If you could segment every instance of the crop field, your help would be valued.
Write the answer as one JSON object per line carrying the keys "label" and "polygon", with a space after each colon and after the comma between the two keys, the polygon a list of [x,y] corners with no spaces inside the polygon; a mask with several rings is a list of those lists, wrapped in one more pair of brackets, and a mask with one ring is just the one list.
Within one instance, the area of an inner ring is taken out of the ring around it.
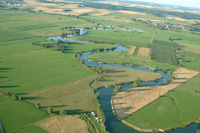
{"label": "crop field", "polygon": [[138,79],[140,79],[142,81],[149,81],[158,79],[162,77],[160,74],[151,72],[147,72],[131,69],[127,68],[115,67],[102,67],[103,73],[104,71],[106,76],[105,79],[98,81],[93,85],[97,88],[105,86],[111,86],[115,84],[126,83],[132,82]]}
{"label": "crop field", "polygon": [[85,121],[80,119],[78,115],[72,115],[74,116],[67,115],[69,116],[54,116],[50,118],[43,120],[37,123],[37,125],[45,129],[50,132],[54,133],[55,132],[63,132],[78,133],[76,132],[88,133],[88,129],[87,125]]}
{"label": "crop field", "polygon": [[131,55],[133,55],[135,52],[136,46],[128,46],[131,48],[128,49],[128,53]]}
{"label": "crop field", "polygon": [[[185,125],[191,122],[192,121],[199,121],[199,117],[200,113],[198,110],[200,109],[200,105],[199,107],[200,102],[199,85],[200,75],[198,75],[193,78],[187,82],[181,85],[172,91],[169,92],[150,104],[139,110],[126,118],[124,119],[128,122],[138,127],[148,129],[153,129],[157,128],[166,129],[174,127],[177,127],[181,125]],[[191,113],[188,112],[193,112]]]}
{"label": "crop field", "polygon": [[35,125],[31,125],[31,126],[26,127],[20,130],[16,131],[16,133],[28,133],[26,132],[31,133],[37,133],[35,132],[40,133],[47,133],[49,132],[44,129],[40,127]]}
{"label": "crop field", "polygon": [[[103,113],[104,110],[101,102],[94,90],[99,87],[130,82],[139,79],[143,81],[155,80],[163,77],[157,73],[118,67],[100,67],[102,71],[97,71],[95,66],[85,66],[82,61],[77,58],[75,54],[89,51],[98,50],[85,58],[97,62],[135,66],[139,66],[168,71],[176,71],[184,68],[200,71],[200,54],[199,33],[192,27],[198,26],[198,21],[194,21],[200,17],[194,14],[183,16],[183,10],[170,16],[164,7],[156,7],[155,10],[153,5],[145,5],[123,2],[115,2],[97,1],[93,2],[83,1],[53,0],[24,0],[24,5],[16,6],[16,5],[0,2],[0,90],[0,118],[6,132],[29,133],[64,132],[98,132],[106,132],[105,127],[107,126],[102,126],[105,117]],[[140,128],[167,128],[181,126],[190,122],[199,120],[199,100],[200,102],[199,86],[200,74],[175,89],[172,87],[189,78],[185,72],[186,76],[181,79],[175,79],[168,89],[159,86],[151,88],[147,91],[143,91],[139,92],[141,97],[130,100],[131,98],[127,99],[125,103],[117,105],[125,108],[120,108],[122,116],[128,122]],[[66,39],[65,35],[77,32],[77,30],[69,27],[83,28],[87,33],[80,35],[75,35],[69,39],[75,40],[90,41],[95,43],[84,43],[66,42],[47,40],[47,37],[56,36],[61,36]],[[127,110],[126,105],[129,101],[132,105],[141,100],[151,102],[152,98],[155,101],[140,109],[139,105]],[[189,29],[184,30],[176,28],[166,29],[163,25],[169,23],[181,24],[179,28],[190,25]],[[103,53],[100,49],[112,49],[117,47],[117,45],[121,45],[130,49],[126,51],[115,51]],[[112,30],[90,30],[95,27],[97,28],[108,27],[112,27]],[[137,94],[132,91],[127,91],[126,97]],[[67,115],[63,116],[59,115],[61,110],[67,110]],[[47,113],[49,107],[52,107],[53,113]],[[102,4],[100,7],[94,7],[94,3]],[[97,116],[92,116],[91,111],[97,112]],[[98,122],[95,117],[101,118],[103,122]],[[2,90],[7,91],[9,96],[4,95]],[[164,12],[165,16],[155,11],[156,10]],[[40,105],[39,110],[35,105],[39,103]],[[15,95],[21,98],[14,100]],[[103,4],[113,4],[102,7]],[[167,11],[178,11],[178,9],[170,10]],[[188,16],[191,20],[183,18]],[[167,93],[170,88],[174,90]],[[144,32],[136,32],[137,29]],[[148,99],[142,99],[145,95]],[[68,30],[63,29],[69,26]],[[130,29],[136,29],[131,32]],[[132,109],[136,111],[133,114]],[[159,98],[160,94],[164,95]],[[170,112],[167,108],[171,108]],[[119,5],[119,8],[114,6]]]}
{"label": "crop field", "polygon": [[155,61],[167,63],[172,65],[176,65],[178,64],[176,56],[175,49],[173,47],[169,47],[158,45],[153,45],[152,50],[152,60],[157,60]]}
{"label": "crop field", "polygon": [[4,127],[7,132],[9,132],[22,128],[27,125],[36,122],[49,116],[50,115],[37,109],[33,107],[33,106],[23,102],[17,101],[13,101],[12,99],[5,96],[0,93],[0,101],[1,99],[0,108],[0,117]]}
{"label": "crop field", "polygon": [[140,56],[149,57],[150,55],[150,48],[146,48],[140,47],[139,51],[137,55]]}
{"label": "crop field", "polygon": [[146,86],[136,87],[124,90],[123,91],[116,94],[113,98],[113,106],[116,113],[118,117],[123,119],[124,118],[140,109],[144,107],[153,101],[157,99],[161,96],[173,89],[182,84],[193,77],[197,75],[199,72],[191,70],[183,69],[184,68],[179,68],[173,73],[176,78],[171,83],[167,85],[157,86]]}
{"label": "crop field", "polygon": [[122,64],[133,65],[133,66],[137,65],[142,66],[146,64],[148,59],[147,57],[143,57],[135,56],[129,54],[123,51],[116,51],[116,52],[100,53],[95,53],[88,56],[87,59],[98,62],[101,62],[115,64]]}

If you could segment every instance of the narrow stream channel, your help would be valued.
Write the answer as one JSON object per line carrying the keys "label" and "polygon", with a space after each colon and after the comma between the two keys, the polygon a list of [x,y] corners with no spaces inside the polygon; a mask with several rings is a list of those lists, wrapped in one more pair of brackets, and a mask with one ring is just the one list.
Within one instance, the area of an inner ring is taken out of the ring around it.
{"label": "narrow stream channel", "polygon": [[[123,124],[119,119],[118,121],[112,111],[111,104],[111,98],[114,91],[113,92],[113,87],[107,87],[109,88],[104,87],[99,87],[95,92],[100,92],[99,101],[106,118],[106,122],[105,123],[107,131],[111,132],[112,133],[140,133],[140,132]],[[134,67],[126,65],[116,64],[110,64],[100,63],[92,61],[87,60],[86,57],[91,54],[93,53],[97,53],[97,51],[92,51],[90,52],[84,52],[80,57],[80,54],[77,54],[77,57],[84,60],[84,64],[88,66],[92,65],[93,66],[99,65],[100,66],[111,66],[127,68],[134,69],[142,71],[146,71],[153,72],[153,70],[146,68],[134,66],[136,67]],[[198,124],[194,123],[191,123],[191,124],[184,128],[175,129],[167,132],[168,133],[196,133],[198,129]],[[159,73],[164,77],[156,81],[142,81],[140,85],[143,86],[161,85],[163,84],[163,80],[166,79],[170,80],[169,77],[170,74],[168,73],[166,74],[161,71],[157,71],[157,73]],[[127,48],[119,45],[118,45],[117,48],[116,48],[112,50],[103,50],[99,52],[125,51],[127,50]],[[56,41],[59,39],[63,41],[67,41],[60,36],[55,36],[53,37],[48,37],[47,40],[51,40],[52,38],[55,42]],[[126,83],[122,85],[122,89],[126,89],[134,87],[132,83]],[[68,42],[73,42],[90,43],[85,41],[68,40]],[[80,35],[84,34],[85,32],[80,27]]]}

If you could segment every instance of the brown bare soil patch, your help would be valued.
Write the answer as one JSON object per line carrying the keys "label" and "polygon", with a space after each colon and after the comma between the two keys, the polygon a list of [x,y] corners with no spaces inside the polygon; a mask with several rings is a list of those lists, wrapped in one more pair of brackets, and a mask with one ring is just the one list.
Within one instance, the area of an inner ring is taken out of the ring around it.
{"label": "brown bare soil patch", "polygon": [[145,15],[147,14],[143,13],[132,11],[119,10],[118,12],[123,13],[130,14],[134,14]]}
{"label": "brown bare soil patch", "polygon": [[72,115],[74,116],[68,115],[64,116],[54,116],[52,117],[41,121],[36,124],[37,125],[46,130],[50,132],[51,133],[88,133],[88,129],[87,125],[84,120],[79,119],[79,116],[77,115]]}
{"label": "brown bare soil patch", "polygon": [[149,57],[150,55],[150,48],[148,48],[140,47],[138,54],[140,56]]}
{"label": "brown bare soil patch", "polygon": [[131,55],[133,55],[135,51],[136,47],[137,46],[128,46],[131,48],[128,49],[128,53]]}
{"label": "brown bare soil patch", "polygon": [[177,87],[183,83],[190,79],[199,73],[199,72],[183,68],[179,68],[174,72],[174,76],[177,78],[171,82],[171,83],[167,85],[157,86],[151,86],[137,87],[125,90],[116,94],[117,95],[113,96],[112,103],[113,109],[117,116],[122,119],[126,117],[136,111],[140,109],[148,104],[152,102],[161,96],[165,94],[169,91]]}

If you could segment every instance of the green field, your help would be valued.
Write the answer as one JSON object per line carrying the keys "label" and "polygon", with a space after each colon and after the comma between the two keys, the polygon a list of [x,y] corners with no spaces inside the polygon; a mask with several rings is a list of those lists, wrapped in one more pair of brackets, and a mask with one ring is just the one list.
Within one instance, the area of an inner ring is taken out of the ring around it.
{"label": "green field", "polygon": [[126,31],[112,30],[103,30],[99,31],[93,30],[95,31],[89,31],[88,34],[82,36],[78,36],[74,37],[76,39],[89,41],[93,41],[106,42],[119,44],[126,45],[132,45],[140,47],[148,47],[150,42],[151,42],[151,38],[152,38],[156,31],[157,30],[152,29],[152,31],[147,31],[143,33],[131,32]]}
{"label": "green field", "polygon": [[[52,49],[46,49],[42,47],[31,45],[35,42],[44,42],[45,38],[37,35],[44,34],[44,36],[49,35],[44,33],[45,29],[49,32],[56,32],[52,34],[60,35],[60,28],[67,26],[72,26],[81,25],[88,26],[88,22],[83,20],[79,21],[78,19],[62,16],[62,20],[58,19],[60,16],[53,16],[46,14],[32,14],[21,12],[0,11],[2,18],[1,32],[0,53],[1,58],[0,61],[1,66],[0,69],[0,88],[2,88],[18,95],[21,95],[25,101],[25,94],[35,91],[65,83],[66,82],[75,81],[79,79],[97,74],[72,58],[75,52],[85,51],[89,51],[100,48],[107,49],[113,48],[114,46],[110,44],[91,44],[71,43],[66,46],[68,50],[64,53],[60,51],[55,51]],[[30,124],[49,116],[47,114],[37,109],[26,103],[17,101],[13,101],[3,95],[0,95],[0,102],[2,102],[0,110],[0,116],[6,131],[8,132],[22,128],[28,124]],[[71,97],[71,102],[66,95],[57,101],[54,99],[56,103],[61,101],[68,100],[67,105],[68,103],[72,105],[67,108],[72,112],[88,111],[95,110],[94,94],[92,88],[87,88],[90,82],[87,82],[86,91],[80,87],[77,88],[80,89],[90,98],[85,98],[78,96],[79,99],[70,94]],[[42,131],[42,129],[30,126],[18,132],[35,131]],[[47,24],[52,21],[52,23],[57,22],[53,27]],[[70,92],[74,94],[80,90],[71,90]],[[84,107],[77,108],[80,104]],[[46,106],[53,106],[54,102],[51,104]],[[72,21],[68,21],[68,19],[75,19]],[[82,93],[78,93],[75,95],[84,94]],[[83,101],[82,105],[79,101]],[[41,104],[44,108],[45,104]],[[57,94],[60,96],[61,92]],[[5,17],[9,15],[11,17]],[[43,21],[40,21],[41,17]],[[85,105],[87,102],[88,106]]]}
{"label": "green field", "polygon": [[17,133],[28,133],[26,132],[31,133],[37,133],[35,132],[40,133],[47,133],[49,132],[35,125],[30,125],[32,126],[29,126],[16,132]]}
{"label": "green field", "polygon": [[[85,112],[91,120],[89,125],[95,125],[99,132],[105,132],[101,122],[98,123],[90,112],[93,111],[97,112],[97,116],[104,119],[100,106],[94,93],[94,89],[103,86],[109,86],[124,82],[131,82],[137,79],[144,80],[154,80],[162,77],[159,74],[129,69],[112,67],[102,67],[103,73],[94,71],[94,67],[90,66],[88,67],[80,63],[74,56],[77,53],[101,49],[111,49],[117,47],[111,44],[119,44],[127,47],[132,46],[137,46],[134,55],[130,55],[127,51],[123,51],[102,53],[100,52],[89,55],[87,59],[98,62],[136,66],[140,66],[170,70],[174,70],[179,67],[183,67],[200,71],[200,52],[199,35],[194,35],[187,31],[178,32],[170,30],[159,30],[152,26],[143,23],[143,21],[152,20],[155,22],[162,22],[168,18],[162,17],[158,17],[151,14],[127,14],[115,11],[111,11],[111,13],[99,16],[92,16],[92,14],[100,12],[95,10],[85,15],[75,16],[71,15],[55,15],[42,12],[32,13],[25,11],[11,11],[8,9],[15,6],[8,6],[4,9],[0,9],[0,81],[0,88],[18,96],[23,96],[21,101],[16,100],[4,95],[0,91],[0,118],[4,127],[6,132],[31,133],[39,132],[44,133],[49,132],[36,125],[37,122],[51,116],[45,112],[50,105],[53,109],[53,115],[58,115],[60,110],[65,109],[68,115],[72,115],[77,114],[82,116]],[[167,128],[181,126],[193,121],[200,121],[199,117],[200,93],[199,86],[200,74],[194,78],[158,99],[154,102],[126,118],[125,121],[142,128]],[[140,29],[145,33],[123,31],[119,30],[90,30],[82,36],[76,36],[71,38],[77,40],[92,41],[97,43],[80,43],[56,44],[59,42],[46,41],[46,37],[53,36],[58,36],[72,31],[61,30],[65,27],[75,27],[79,28],[90,27],[97,27],[95,26],[103,27],[102,25],[108,25],[123,29],[129,28]],[[152,59],[147,65],[149,58],[147,57],[137,56],[140,47],[150,48],[152,37],[158,32],[153,42],[152,49]],[[47,5],[50,9],[57,8],[65,9],[67,5],[58,4],[54,3],[53,5]],[[41,44],[46,43],[54,44],[54,48],[45,48],[39,45],[33,45],[33,43]],[[176,20],[169,20],[169,22],[185,24],[191,24],[191,22],[184,22]],[[67,49],[63,52],[56,49],[61,45]],[[42,108],[36,109],[33,105],[40,102]],[[78,1],[78,7],[75,9],[85,9]],[[133,21],[132,18],[141,19],[140,21]],[[29,6],[20,8],[29,8],[33,9],[34,7]],[[38,3],[39,7],[44,5]]]}
{"label": "green field", "polygon": [[142,66],[146,64],[148,59],[147,57],[137,56],[133,56],[129,54],[125,51],[114,51],[116,52],[100,53],[95,53],[88,56],[87,59],[98,62],[108,63],[115,64],[125,64],[134,66],[137,65]]}
{"label": "green field", "polygon": [[159,61],[157,62],[162,62],[173,65],[177,65],[178,63],[176,57],[175,49],[172,47],[168,47],[160,45],[153,45],[152,50],[152,55],[151,59],[154,60]]}
{"label": "green field", "polygon": [[199,88],[200,84],[199,82],[200,78],[200,75],[197,75],[197,76],[193,78],[186,83],[178,87],[174,90],[162,96],[158,99],[150,104],[139,110],[126,118],[124,120],[138,127],[145,129],[157,129],[155,128],[167,129],[176,127],[188,124],[189,123],[195,121],[200,121],[199,117],[200,115],[200,111],[199,113],[200,108],[199,103],[200,105],[200,92]]}
{"label": "green field", "polygon": [[10,132],[22,128],[27,125],[30,124],[34,123],[49,116],[50,115],[37,109],[33,107],[33,106],[23,102],[19,101],[13,101],[12,99],[5,96],[0,93],[0,97],[1,101],[0,106],[0,117],[3,125],[6,131],[6,132]]}
{"label": "green field", "polygon": [[97,81],[98,82],[94,83],[95,88],[97,88],[105,86],[111,86],[116,84],[125,83],[129,83],[134,81],[138,79],[140,79],[142,81],[150,81],[162,78],[162,75],[158,73],[148,72],[136,70],[127,68],[115,67],[101,67],[103,72],[104,74],[105,72],[105,78]]}
{"label": "green field", "polygon": [[[199,52],[200,50],[199,39],[200,39],[198,35],[190,35],[192,34],[170,31],[160,31],[157,35],[153,43],[152,52],[152,59],[157,61],[162,62],[173,65],[177,65],[181,67],[185,67],[186,68],[195,70],[200,71],[200,66],[199,64],[200,60],[200,56]],[[169,40],[170,36],[172,39],[172,41]]]}

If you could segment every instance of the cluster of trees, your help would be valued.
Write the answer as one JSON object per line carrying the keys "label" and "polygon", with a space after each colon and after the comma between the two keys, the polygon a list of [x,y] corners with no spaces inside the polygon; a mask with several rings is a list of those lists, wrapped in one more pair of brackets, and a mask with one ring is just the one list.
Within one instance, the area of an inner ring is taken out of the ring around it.
{"label": "cluster of trees", "polygon": [[[75,27],[68,26],[70,27],[65,26],[67,27],[61,28],[61,30],[67,30],[73,32],[70,34],[79,35],[80,35],[80,29],[78,29]],[[63,34],[65,36],[68,34]]]}
{"label": "cluster of trees", "polygon": [[116,93],[121,91],[122,87],[121,85],[116,86],[118,85],[114,85],[114,94],[116,94]]}
{"label": "cluster of trees", "polygon": [[73,11],[70,9],[65,9],[62,11],[67,12]]}
{"label": "cluster of trees", "polygon": [[99,74],[102,73],[103,73],[103,69],[98,65],[94,67],[94,71],[98,72]]}
{"label": "cluster of trees", "polygon": [[64,53],[67,49],[65,45],[64,47],[64,44],[68,44],[68,41],[62,42],[64,41],[58,40],[57,42],[47,43],[32,43],[33,45],[40,46],[46,48],[56,48],[56,50],[61,51]]}
{"label": "cluster of trees", "polygon": [[98,3],[86,2],[82,4],[86,7],[89,7],[101,9],[118,10],[122,10],[135,11],[144,12],[148,14],[152,14],[159,17],[165,17],[165,13],[167,15],[171,15],[182,18],[187,19],[196,19],[200,20],[200,15],[196,14],[194,14],[186,12],[180,12],[170,11],[166,11],[158,9],[145,8],[139,7],[133,7],[121,6],[109,4]]}
{"label": "cluster of trees", "polygon": [[140,85],[140,79],[138,79],[134,81],[133,84],[135,87],[139,87]]}

